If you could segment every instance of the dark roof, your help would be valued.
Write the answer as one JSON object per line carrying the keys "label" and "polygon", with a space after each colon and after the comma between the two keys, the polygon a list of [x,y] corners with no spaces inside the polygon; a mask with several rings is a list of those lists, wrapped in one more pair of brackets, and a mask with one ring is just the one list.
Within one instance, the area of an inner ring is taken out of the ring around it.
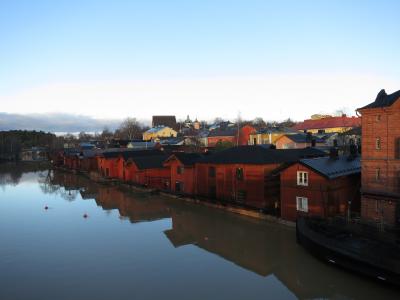
{"label": "dark roof", "polygon": [[98,151],[91,149],[87,150],[86,149],[82,150],[80,154],[82,156],[80,157],[87,158],[91,158],[96,156],[98,152]]}
{"label": "dark roof", "polygon": [[174,116],[170,116],[167,115],[163,116],[153,116],[152,119],[152,127],[165,126],[167,126],[175,129],[177,124],[176,123],[176,117]]}
{"label": "dark roof", "polygon": [[256,146],[245,146],[233,147],[207,156],[198,161],[201,163],[228,164],[268,164],[290,162],[295,162],[302,158],[323,156],[326,154],[322,151],[314,148],[294,149],[268,149],[257,144]]}
{"label": "dark roof", "polygon": [[122,156],[125,161],[133,157],[145,157],[154,156],[163,155],[163,152],[159,150],[154,149],[151,149],[147,150],[125,151],[121,153]]}
{"label": "dark roof", "polygon": [[321,138],[314,136],[301,133],[296,133],[298,134],[287,134],[283,136],[285,136],[296,143],[311,143],[312,140],[314,140],[318,143],[324,143],[324,140]]}
{"label": "dark roof", "polygon": [[237,130],[236,128],[231,128],[221,129],[220,128],[210,131],[209,135],[207,136],[211,137],[226,136],[236,136]]}
{"label": "dark roof", "polygon": [[356,157],[351,159],[346,156],[340,156],[336,158],[325,157],[321,157],[309,159],[301,159],[300,163],[314,170],[329,179],[332,179],[343,176],[360,173],[361,171],[361,166],[360,157]]}
{"label": "dark roof", "polygon": [[272,133],[270,134],[278,133],[276,134],[284,133],[289,134],[294,133],[298,133],[298,131],[288,127],[265,127],[267,128],[262,128],[257,131],[257,134],[267,134]]}
{"label": "dark roof", "polygon": [[388,107],[392,105],[398,100],[400,99],[400,90],[396,92],[389,95],[388,95],[384,89],[382,89],[378,94],[374,102],[371,103],[363,107],[358,109],[359,110],[365,109],[374,108]]}
{"label": "dark roof", "polygon": [[141,156],[146,156],[157,155],[163,153],[159,150],[152,149],[144,150],[124,149],[114,149],[110,151],[103,151],[102,155],[106,158],[116,158],[120,156],[121,156],[126,160],[130,158],[130,157]]}
{"label": "dark roof", "polygon": [[68,148],[64,149],[64,156],[73,156],[78,155],[80,154],[80,150],[75,148]]}
{"label": "dark roof", "polygon": [[173,154],[182,164],[187,166],[191,166],[193,165],[203,157],[203,155],[199,153],[189,153],[181,152],[177,152]]}
{"label": "dark roof", "polygon": [[134,162],[138,169],[148,169],[161,168],[165,167],[163,165],[164,161],[168,158],[168,154],[163,154],[159,155],[145,156],[131,157],[130,160]]}

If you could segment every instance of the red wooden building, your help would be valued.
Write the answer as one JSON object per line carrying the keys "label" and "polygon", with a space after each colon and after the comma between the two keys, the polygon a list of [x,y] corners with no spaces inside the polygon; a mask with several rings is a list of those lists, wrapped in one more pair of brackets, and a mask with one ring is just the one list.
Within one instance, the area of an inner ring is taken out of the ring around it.
{"label": "red wooden building", "polygon": [[170,186],[171,176],[170,168],[163,165],[168,156],[167,154],[162,154],[160,155],[142,156],[138,156],[130,157],[127,161],[125,165],[125,176],[130,179],[133,183],[144,186],[156,189],[163,190],[170,190]]}
{"label": "red wooden building", "polygon": [[64,167],[68,168],[72,170],[78,170],[80,166],[79,155],[80,152],[76,149],[68,149],[64,151],[64,159],[63,163]]}
{"label": "red wooden building", "polygon": [[269,212],[279,214],[280,190],[279,170],[283,165],[297,161],[301,158],[310,157],[316,157],[326,155],[321,151],[313,148],[280,150],[272,149],[261,146],[238,146],[205,157],[196,164],[196,194],[199,196],[238,203],[242,205],[255,208],[264,209]]}
{"label": "red wooden building", "polygon": [[224,128],[218,128],[210,132],[207,141],[207,147],[215,147],[218,142],[227,142],[231,143],[236,146],[247,145],[249,144],[250,135],[256,132],[256,129],[250,125],[245,125],[239,129],[235,126]]}
{"label": "red wooden building", "polygon": [[117,178],[118,176],[118,166],[117,162],[121,153],[121,150],[117,150],[113,149],[114,150],[104,150],[102,154],[98,156],[97,160],[98,164],[98,170],[101,175],[102,176],[106,178]]}
{"label": "red wooden building", "polygon": [[171,191],[177,193],[182,194],[193,195],[195,192],[195,164],[198,160],[202,158],[202,155],[197,153],[190,153],[178,152],[173,154],[165,161],[164,165],[170,169],[171,185]]}
{"label": "red wooden building", "polygon": [[231,143],[232,145],[236,145],[236,135],[237,129],[233,128],[229,128],[223,129],[218,128],[213,130],[209,133],[209,134],[207,138],[207,146],[210,147],[215,147],[218,143],[227,142]]}
{"label": "red wooden building", "polygon": [[149,149],[147,150],[129,150],[120,152],[116,161],[117,166],[117,178],[123,181],[132,181],[133,179],[132,175],[133,177],[130,167],[128,165],[129,160],[134,157],[155,156],[163,155],[164,153],[165,152],[155,149]]}
{"label": "red wooden building", "polygon": [[257,131],[253,126],[249,125],[245,125],[240,128],[237,138],[238,140],[238,145],[247,145],[249,144],[250,136],[251,134],[255,134]]}
{"label": "red wooden building", "polygon": [[400,90],[389,95],[382,89],[377,96],[375,101],[357,110],[362,116],[362,185],[361,214],[363,219],[391,226],[396,225],[400,225]]}
{"label": "red wooden building", "polygon": [[88,172],[97,171],[98,166],[97,157],[100,153],[99,151],[93,150],[82,150],[79,155],[79,169],[82,171]]}
{"label": "red wooden building", "polygon": [[290,221],[295,221],[298,215],[320,216],[324,218],[332,216],[341,215],[346,216],[350,211],[350,207],[354,211],[359,211],[360,197],[361,163],[359,157],[350,157],[332,155],[329,157],[323,157],[308,159],[302,159],[298,162],[291,165],[281,172],[281,218]]}

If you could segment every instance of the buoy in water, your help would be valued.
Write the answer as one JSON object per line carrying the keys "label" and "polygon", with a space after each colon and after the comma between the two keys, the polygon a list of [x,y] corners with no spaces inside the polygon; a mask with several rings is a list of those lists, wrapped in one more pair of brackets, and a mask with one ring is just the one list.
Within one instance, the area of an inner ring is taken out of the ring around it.
{"label": "buoy in water", "polygon": [[89,217],[88,216],[86,213],[83,215],[83,219],[84,217],[85,219]]}
{"label": "buoy in water", "polygon": [[43,208],[46,210],[50,209],[49,208],[47,205]]}

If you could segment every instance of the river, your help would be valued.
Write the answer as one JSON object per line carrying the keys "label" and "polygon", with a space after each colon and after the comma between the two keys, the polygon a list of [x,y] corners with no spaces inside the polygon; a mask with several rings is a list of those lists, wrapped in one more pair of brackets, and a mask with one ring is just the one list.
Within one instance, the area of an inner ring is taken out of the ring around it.
{"label": "river", "polygon": [[116,186],[99,185],[82,176],[21,165],[2,165],[0,169],[0,300],[21,299],[196,299],[392,299],[400,299],[400,290],[395,289],[339,269],[316,259],[299,246],[296,242],[294,229],[281,225],[253,219],[196,204],[189,203],[156,195],[125,190]]}

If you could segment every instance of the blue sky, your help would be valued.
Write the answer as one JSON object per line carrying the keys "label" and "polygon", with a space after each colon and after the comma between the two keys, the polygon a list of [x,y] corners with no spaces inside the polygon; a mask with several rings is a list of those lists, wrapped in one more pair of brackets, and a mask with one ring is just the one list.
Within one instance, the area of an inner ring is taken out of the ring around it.
{"label": "blue sky", "polygon": [[[0,0],[0,111],[14,113],[48,113],[55,112],[76,113],[102,118],[121,118],[129,115],[145,119],[156,113],[174,113],[183,118],[188,114],[206,119],[218,116],[234,118],[239,111],[247,118],[259,116],[269,119],[289,118],[302,119],[315,112],[329,113],[336,109],[346,109],[352,113],[356,107],[372,100],[382,87],[391,92],[400,89],[400,20],[398,16],[400,1],[269,1],[265,0],[139,1],[86,1],[36,1]],[[320,98],[321,106],[315,103]]]}

